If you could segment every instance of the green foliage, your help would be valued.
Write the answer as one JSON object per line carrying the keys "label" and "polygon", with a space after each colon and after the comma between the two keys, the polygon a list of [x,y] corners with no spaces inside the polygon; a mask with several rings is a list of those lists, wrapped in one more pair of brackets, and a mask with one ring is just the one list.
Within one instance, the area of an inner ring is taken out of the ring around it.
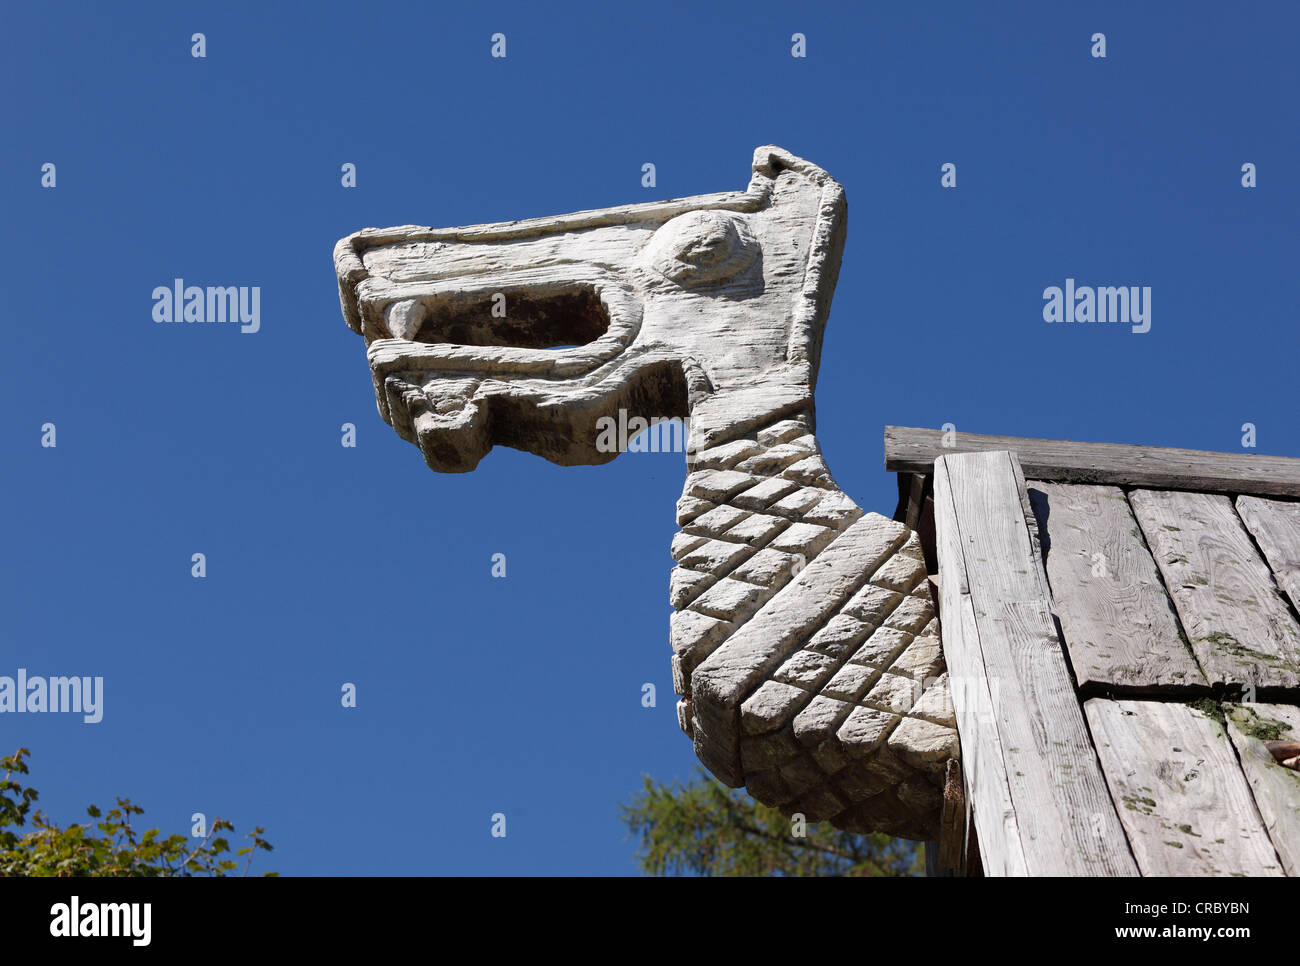
{"label": "green foliage", "polygon": [[924,859],[919,844],[878,834],[854,834],[832,828],[828,823],[808,824],[804,838],[792,834],[792,822],[775,809],[758,804],[742,792],[729,789],[702,771],[688,784],[663,785],[646,776],[643,787],[630,804],[620,806],[620,817],[642,844],[637,857],[643,873],[654,875],[792,876],[903,876],[924,874]]}
{"label": "green foliage", "polygon": [[[258,827],[247,836],[253,843],[231,853],[229,841],[218,833],[235,831],[231,822],[215,819],[206,837],[194,848],[183,834],[161,837],[158,828],[139,834],[132,825],[132,817],[143,814],[144,809],[121,797],[105,816],[94,804],[87,808],[88,817],[100,820],[93,825],[70,824],[65,828],[52,824],[40,810],[31,811],[39,796],[35,789],[23,786],[12,776],[28,774],[28,749],[22,748],[13,756],[0,757],[0,842],[0,876],[116,876],[139,877],[176,876],[225,876],[238,868],[238,858],[244,858],[243,874],[247,875],[255,849],[271,852],[272,846],[261,836],[265,829]],[[20,834],[13,831],[30,823],[33,830]]]}

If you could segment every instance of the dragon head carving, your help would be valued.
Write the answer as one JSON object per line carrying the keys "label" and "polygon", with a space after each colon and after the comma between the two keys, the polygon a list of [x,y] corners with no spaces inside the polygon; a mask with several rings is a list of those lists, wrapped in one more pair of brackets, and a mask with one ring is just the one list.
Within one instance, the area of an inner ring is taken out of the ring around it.
{"label": "dragon head carving", "polygon": [[844,243],[844,191],[821,168],[770,145],[756,150],[747,190],[473,227],[364,229],[339,241],[334,254],[344,319],[365,340],[380,415],[439,472],[468,472],[496,444],[529,451],[561,465],[604,463],[618,454],[600,442],[602,423],[620,413],[689,419],[690,457],[672,550],[672,666],[680,724],[714,775],[770,804],[845,828],[928,838],[938,826],[944,765],[958,750],[935,616],[918,538],[902,524],[862,510],[835,486],[814,435],[814,391],[822,339]]}
{"label": "dragon head carving", "polygon": [[494,444],[530,451],[562,465],[606,462],[617,454],[596,448],[596,421],[624,409],[666,417],[690,415],[699,447],[743,421],[755,426],[771,415],[811,409],[819,348],[843,244],[845,205],[842,189],[824,171],[775,147],[756,150],[748,190],[469,228],[365,229],[341,240],[334,251],[343,313],[350,327],[365,339],[380,413],[402,437],[418,445],[432,469],[448,472],[470,471]]}

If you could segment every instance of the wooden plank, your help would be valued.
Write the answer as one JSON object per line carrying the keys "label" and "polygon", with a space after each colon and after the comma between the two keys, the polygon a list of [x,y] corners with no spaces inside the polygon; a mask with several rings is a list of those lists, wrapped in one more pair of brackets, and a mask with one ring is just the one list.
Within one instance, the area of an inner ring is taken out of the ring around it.
{"label": "wooden plank", "polygon": [[896,474],[896,480],[898,492],[898,501],[892,519],[905,523],[911,489],[911,484],[914,474],[904,474]]}
{"label": "wooden plank", "polygon": [[[940,546],[940,596],[953,604],[959,615],[955,634],[944,610],[943,644],[955,696],[972,674],[987,686],[995,733],[982,726],[970,735],[970,746],[980,745],[972,762],[958,714],[965,769],[996,762],[1000,754],[1008,793],[994,792],[994,822],[985,822],[984,790],[978,781],[974,785],[973,811],[986,874],[1013,863],[1018,853],[1028,875],[1137,875],[1137,869],[1110,798],[1077,700],[1052,616],[1051,596],[1035,540],[1023,474],[1014,453],[982,453],[940,457],[935,463],[935,503]],[[1011,847],[1012,863],[998,854],[997,847]]]}
{"label": "wooden plank", "polygon": [[968,819],[968,803],[964,794],[961,764],[958,759],[948,759],[946,766],[940,832],[938,842],[938,864],[941,870],[950,874],[960,875],[964,873],[966,849],[966,830]]}
{"label": "wooden plank", "polygon": [[927,479],[925,490],[922,500],[920,512],[916,530],[920,538],[927,572],[931,574],[938,574],[938,568],[935,529],[935,518],[932,482]]}
{"label": "wooden plank", "polygon": [[1300,773],[1278,763],[1262,740],[1274,737],[1286,739],[1300,738],[1300,708],[1288,705],[1255,703],[1247,705],[1224,705],[1229,733],[1267,832],[1288,876],[1300,876]]}
{"label": "wooden plank", "polygon": [[1294,607],[1300,610],[1300,503],[1287,502],[1244,495],[1237,498],[1236,505],[1238,513],[1263,553],[1280,588],[1286,593]]}
{"label": "wooden plank", "polygon": [[905,523],[908,528],[913,530],[917,529],[920,516],[926,478],[918,474],[910,474],[910,480],[908,506],[906,514]]}
{"label": "wooden plank", "polygon": [[1059,482],[1137,486],[1242,494],[1300,496],[1300,459],[1262,455],[1095,443],[958,433],[949,435],[950,447],[943,446],[945,434],[940,430],[887,426],[885,432],[885,465],[890,472],[929,473],[935,460],[946,454],[1011,450],[1019,455],[1024,472],[1028,477]]}
{"label": "wooden plank", "polygon": [[1283,869],[1262,822],[1253,797],[1223,727],[1208,715],[1181,703],[1092,698],[1084,706],[1104,772],[1142,874],[1150,876],[1281,876]]}
{"label": "wooden plank", "polygon": [[941,635],[961,747],[966,801],[971,804],[967,817],[966,839],[977,841],[983,874],[995,876],[1024,876],[1027,869],[1008,781],[1005,759],[994,716],[988,676],[984,669],[973,602],[969,590],[964,552],[947,470],[941,460],[933,480],[936,523],[936,547],[939,569]]}
{"label": "wooden plank", "polygon": [[1128,497],[1160,570],[1195,655],[1210,684],[1251,689],[1293,689],[1300,685],[1300,628],[1227,496],[1167,491],[1134,490]]}
{"label": "wooden plank", "polygon": [[1046,569],[1064,637],[1079,688],[1120,692],[1168,692],[1190,688],[1209,691],[1206,680],[1184,640],[1170,601],[1123,492],[1119,488],[1030,481],[1029,494],[1046,546]]}

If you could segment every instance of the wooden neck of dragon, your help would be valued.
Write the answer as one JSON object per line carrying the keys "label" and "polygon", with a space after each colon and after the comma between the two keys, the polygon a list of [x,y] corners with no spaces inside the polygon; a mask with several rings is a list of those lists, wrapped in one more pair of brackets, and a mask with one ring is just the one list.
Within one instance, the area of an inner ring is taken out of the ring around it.
{"label": "wooden neck of dragon", "polygon": [[918,536],[901,523],[862,510],[834,484],[805,413],[778,420],[693,454],[676,518],[681,529],[672,542],[671,617],[672,668],[680,722],[702,763],[733,788],[743,786],[759,801],[852,831],[878,831],[919,839],[934,838],[939,825],[945,761],[958,756],[956,732],[932,599]]}

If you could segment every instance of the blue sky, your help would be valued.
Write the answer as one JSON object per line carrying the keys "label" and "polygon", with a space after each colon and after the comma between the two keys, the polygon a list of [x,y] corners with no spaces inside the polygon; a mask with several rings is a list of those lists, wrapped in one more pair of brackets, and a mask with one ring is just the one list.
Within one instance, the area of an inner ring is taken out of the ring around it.
{"label": "blue sky", "polygon": [[[1241,451],[1242,423],[1256,424],[1259,452],[1300,457],[1295,390],[1300,139],[1294,42],[1300,23],[1294,4],[766,4],[537,5],[223,4],[21,4],[8,11],[0,51],[6,81],[0,159],[7,347],[1,393],[0,673],[103,675],[105,718],[92,726],[71,715],[0,715],[0,749],[30,746],[42,806],[65,821],[122,793],[145,805],[149,822],[180,832],[194,811],[266,827],[277,851],[260,864],[286,874],[635,873],[634,849],[616,815],[642,776],[689,778],[695,759],[675,720],[668,657],[668,548],[684,471],[680,454],[626,454],[605,467],[564,468],[498,448],[471,475],[437,475],[378,418],[361,342],[341,321],[331,258],[334,241],[363,226],[474,224],[745,187],[754,146],[775,143],[824,167],[847,189],[850,233],[825,345],[818,395],[819,437],[839,484],[864,507],[891,514],[897,490],[881,459],[884,425]],[[151,291],[179,276],[194,284],[261,286],[261,331],[153,323]],[[1151,286],[1152,330],[1044,323],[1042,290],[1070,277],[1082,284]],[[342,682],[358,685],[358,708],[340,707]],[[491,554],[507,554],[508,578],[491,579]],[[507,58],[489,57],[492,33],[507,34]],[[357,448],[340,446],[341,423],[357,424]],[[942,163],[957,164],[957,188],[940,187]],[[790,56],[792,32],[807,35],[807,58]],[[340,186],[342,163],[357,164],[357,188]],[[190,577],[192,553],[206,554],[208,577]],[[657,684],[658,707],[641,707],[642,683]],[[1095,31],[1107,34],[1107,58],[1089,56]],[[193,32],[206,34],[207,58],[190,57]],[[507,815],[507,837],[490,837],[492,813]],[[57,188],[41,188],[43,163],[57,164]],[[1244,162],[1257,165],[1258,188],[1240,186]],[[657,165],[657,187],[641,188],[642,163]],[[57,447],[40,446],[45,422],[56,424]]]}

